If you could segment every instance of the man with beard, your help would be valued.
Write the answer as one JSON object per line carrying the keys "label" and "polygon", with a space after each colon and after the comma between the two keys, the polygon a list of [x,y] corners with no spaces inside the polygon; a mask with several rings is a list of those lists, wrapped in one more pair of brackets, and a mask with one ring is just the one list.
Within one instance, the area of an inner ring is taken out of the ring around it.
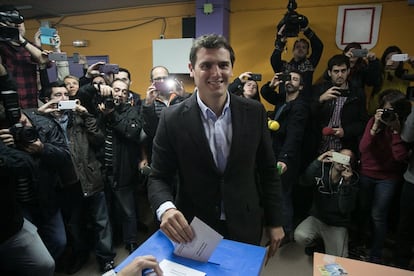
{"label": "man with beard", "polygon": [[339,150],[343,148],[348,148],[354,152],[358,152],[359,138],[363,133],[367,119],[363,89],[357,87],[353,87],[348,81],[350,69],[349,57],[341,54],[335,55],[328,61],[328,70],[329,80],[313,87],[313,99],[311,107],[313,127],[314,148],[317,150],[313,153],[315,157],[329,150]]}
{"label": "man with beard", "polygon": [[[301,165],[301,151],[303,138],[309,115],[309,108],[307,102],[298,98],[303,88],[303,79],[301,74],[297,71],[292,71],[286,74],[276,73],[270,82],[264,85],[261,90],[261,95],[270,103],[276,106],[273,117],[269,118],[278,122],[280,128],[276,129],[270,127],[273,145],[273,149],[281,177],[283,190],[283,212],[285,237],[282,244],[288,242],[292,239],[293,221],[292,188],[297,183],[299,172]],[[283,86],[284,89],[279,89]]]}

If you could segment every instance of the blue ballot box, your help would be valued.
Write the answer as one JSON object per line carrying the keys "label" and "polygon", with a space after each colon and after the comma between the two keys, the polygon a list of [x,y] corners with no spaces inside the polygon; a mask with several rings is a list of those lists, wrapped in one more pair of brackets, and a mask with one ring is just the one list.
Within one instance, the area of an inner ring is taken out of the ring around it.
{"label": "blue ballot box", "polygon": [[207,263],[197,261],[177,256],[173,254],[174,248],[170,240],[159,230],[158,230],[120,264],[116,267],[115,272],[119,271],[136,257],[144,255],[154,255],[160,263],[164,259],[204,272],[208,275],[232,276],[241,275],[260,275],[265,259],[266,249],[263,247],[223,239],[219,244]]}

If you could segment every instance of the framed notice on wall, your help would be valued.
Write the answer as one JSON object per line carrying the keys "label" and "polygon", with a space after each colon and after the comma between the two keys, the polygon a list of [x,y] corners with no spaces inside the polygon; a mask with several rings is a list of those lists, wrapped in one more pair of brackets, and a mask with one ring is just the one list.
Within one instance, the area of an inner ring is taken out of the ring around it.
{"label": "framed notice on wall", "polygon": [[339,49],[344,49],[350,42],[358,42],[365,48],[371,49],[375,46],[378,40],[379,27],[382,9],[382,4],[376,4],[374,5],[346,5],[338,7],[338,13],[336,35],[336,43]]}

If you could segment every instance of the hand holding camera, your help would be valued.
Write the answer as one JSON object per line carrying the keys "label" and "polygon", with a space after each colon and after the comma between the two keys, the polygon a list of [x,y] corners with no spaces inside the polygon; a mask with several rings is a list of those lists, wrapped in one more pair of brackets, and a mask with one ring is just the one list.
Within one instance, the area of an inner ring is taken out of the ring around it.
{"label": "hand holding camera", "polygon": [[319,101],[321,103],[331,100],[336,99],[339,97],[337,96],[341,96],[341,92],[337,89],[342,89],[339,87],[334,86],[326,90],[321,96],[320,94]]}

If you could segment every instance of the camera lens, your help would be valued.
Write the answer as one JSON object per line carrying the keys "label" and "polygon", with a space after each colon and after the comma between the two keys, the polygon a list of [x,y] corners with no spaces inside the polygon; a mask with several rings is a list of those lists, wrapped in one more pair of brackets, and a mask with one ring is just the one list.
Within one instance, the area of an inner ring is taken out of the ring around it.
{"label": "camera lens", "polygon": [[382,115],[381,114],[381,119],[385,122],[391,122],[395,120],[396,118],[396,116],[394,110],[390,109],[384,109]]}

